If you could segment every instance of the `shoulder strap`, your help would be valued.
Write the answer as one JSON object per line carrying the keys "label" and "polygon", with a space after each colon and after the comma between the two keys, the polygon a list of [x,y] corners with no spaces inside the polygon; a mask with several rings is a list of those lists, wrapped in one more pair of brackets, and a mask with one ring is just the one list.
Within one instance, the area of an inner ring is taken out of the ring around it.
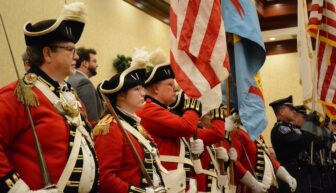
{"label": "shoulder strap", "polygon": [[[215,169],[217,173],[220,171],[219,166],[217,160],[216,158],[215,160],[215,158],[212,151],[211,152],[211,148],[208,146],[206,146],[207,149],[211,159],[214,165]],[[216,176],[217,178],[217,175]]]}
{"label": "shoulder strap", "polygon": [[153,147],[150,145],[150,141],[145,138],[144,136],[128,123],[126,121],[120,120],[123,127],[129,132],[136,138],[137,138],[142,145],[149,151],[155,160],[161,172],[168,173],[168,171],[162,166],[159,157],[158,159],[157,149]]}
{"label": "shoulder strap", "polygon": [[65,187],[72,173],[72,171],[75,165],[79,152],[80,149],[82,136],[79,130],[76,130],[75,136],[74,143],[72,150],[69,156],[69,158],[63,171],[61,175],[57,184],[57,188],[60,190],[64,190]]}
{"label": "shoulder strap", "polygon": [[180,138],[179,143],[180,143],[180,147],[179,156],[164,155],[160,155],[160,160],[163,162],[171,162],[181,164],[187,164],[193,166],[192,162],[191,160],[186,158],[185,155],[185,147],[187,144],[187,143],[184,138]]}

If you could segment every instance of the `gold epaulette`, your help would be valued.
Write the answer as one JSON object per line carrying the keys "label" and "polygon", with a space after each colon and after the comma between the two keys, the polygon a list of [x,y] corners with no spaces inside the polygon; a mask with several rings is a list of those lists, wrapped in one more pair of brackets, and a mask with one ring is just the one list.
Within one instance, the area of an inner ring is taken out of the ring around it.
{"label": "gold epaulette", "polygon": [[109,114],[105,116],[98,122],[98,124],[94,127],[93,132],[93,136],[95,137],[99,135],[107,135],[109,133],[109,129],[110,125],[113,120],[113,117]]}
{"label": "gold epaulette", "polygon": [[37,75],[33,73],[27,73],[23,78],[19,80],[16,88],[13,94],[17,96],[17,100],[23,104],[26,102],[29,107],[35,107],[39,106],[39,101],[38,97],[34,91],[31,89],[34,87],[34,83],[37,79]]}

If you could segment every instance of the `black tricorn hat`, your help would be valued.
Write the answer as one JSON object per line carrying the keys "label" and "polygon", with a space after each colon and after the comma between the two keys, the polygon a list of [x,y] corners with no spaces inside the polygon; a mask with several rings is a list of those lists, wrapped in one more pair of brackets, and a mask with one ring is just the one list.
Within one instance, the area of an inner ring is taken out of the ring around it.
{"label": "black tricorn hat", "polygon": [[170,64],[167,62],[167,58],[161,49],[156,49],[158,50],[153,51],[150,56],[150,62],[154,67],[147,73],[146,78],[145,85],[146,87],[150,85],[158,82],[164,80],[172,78],[174,79],[175,77],[174,73],[171,68]]}
{"label": "black tricorn hat", "polygon": [[110,99],[116,96],[119,92],[128,90],[129,89],[136,86],[140,85],[144,85],[144,83],[146,75],[146,67],[145,67],[149,60],[149,56],[148,52],[142,49],[135,49],[134,53],[133,53],[131,66],[122,72],[120,72],[113,76],[108,80],[103,81],[99,88],[100,92],[107,95]]}
{"label": "black tricorn hat", "polygon": [[304,115],[307,115],[306,109],[304,105],[297,105],[299,106],[294,106],[295,111]]}
{"label": "black tricorn hat", "polygon": [[292,108],[294,108],[293,105],[293,99],[291,94],[290,96],[289,96],[285,98],[279,99],[275,101],[274,101],[268,105],[271,106],[273,109],[275,113],[277,110],[278,109],[282,106],[284,105],[288,106]]}
{"label": "black tricorn hat", "polygon": [[100,92],[109,96],[110,95],[115,95],[121,91],[125,91],[133,87],[144,84],[145,76],[146,72],[145,67],[133,66],[132,66],[127,69],[121,73],[119,73],[113,76],[108,80],[103,81],[101,85],[100,86]]}
{"label": "black tricorn hat", "polygon": [[81,2],[76,2],[69,4],[65,5],[58,19],[53,19],[45,20],[32,24],[31,22],[27,22],[24,26],[24,31],[25,41],[27,46],[42,46],[49,45],[55,42],[61,41],[77,43],[81,36],[82,32],[84,28],[86,15],[86,9],[85,5]]}

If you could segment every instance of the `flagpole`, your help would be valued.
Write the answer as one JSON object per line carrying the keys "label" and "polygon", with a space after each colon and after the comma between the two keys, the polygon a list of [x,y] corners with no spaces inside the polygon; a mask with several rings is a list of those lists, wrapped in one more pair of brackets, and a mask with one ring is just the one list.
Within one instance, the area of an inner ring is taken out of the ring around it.
{"label": "flagpole", "polygon": [[[217,159],[218,163],[220,168],[219,167],[220,171],[221,176],[222,175],[226,175],[225,166],[224,160],[220,159]],[[227,111],[225,115],[226,116],[228,116],[229,112],[228,107],[227,105]],[[220,146],[224,147],[223,146],[223,140],[220,141]],[[227,86],[227,82],[228,82],[230,76],[228,76],[228,78],[226,80],[226,87]],[[226,100],[227,98],[227,94],[228,92],[227,87],[226,88]]]}
{"label": "flagpole", "polygon": [[312,107],[312,111],[314,111],[316,110],[317,94],[317,78],[318,62],[318,54],[319,46],[320,36],[319,38],[320,29],[317,30],[317,35],[315,45],[315,63],[313,67],[314,70],[313,75],[313,86]]}
{"label": "flagpole", "polygon": [[[227,116],[230,116],[231,113],[230,112],[231,109],[230,104],[230,77],[232,76],[229,76],[226,81],[226,98],[227,112]],[[234,163],[232,160],[228,163],[230,164],[229,166],[230,180],[230,184],[233,185],[234,185]]]}

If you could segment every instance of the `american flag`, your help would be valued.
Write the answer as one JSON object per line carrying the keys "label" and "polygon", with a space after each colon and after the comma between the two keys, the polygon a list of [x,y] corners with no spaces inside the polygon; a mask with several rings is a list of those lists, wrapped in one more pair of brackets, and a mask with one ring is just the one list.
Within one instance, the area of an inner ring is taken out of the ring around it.
{"label": "american flag", "polygon": [[181,87],[189,97],[199,98],[205,93],[227,78],[229,71],[229,63],[226,43],[226,39],[223,20],[221,14],[220,0],[172,0],[171,3],[170,15],[171,29],[171,51],[170,55],[171,59],[171,66],[175,74],[176,79]]}
{"label": "american flag", "polygon": [[336,11],[335,6],[332,0],[313,0],[311,10],[308,26],[309,33],[318,40],[317,67],[317,96],[319,100],[322,104],[328,116],[336,119],[336,67],[335,69],[336,63]]}

